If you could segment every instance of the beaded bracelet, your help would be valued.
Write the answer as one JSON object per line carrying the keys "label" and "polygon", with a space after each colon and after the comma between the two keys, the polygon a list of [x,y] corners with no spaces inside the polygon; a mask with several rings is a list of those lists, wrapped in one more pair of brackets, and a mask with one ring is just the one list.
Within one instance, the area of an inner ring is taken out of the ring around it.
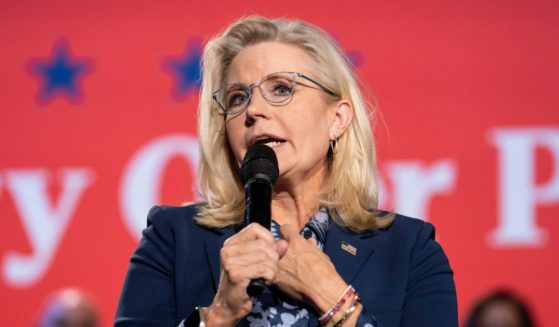
{"label": "beaded bracelet", "polygon": [[325,325],[329,323],[330,321],[336,314],[345,303],[346,302],[346,298],[349,298],[357,294],[354,288],[350,285],[343,291],[343,292],[338,299],[334,305],[323,315],[319,318],[319,323],[324,326]]}
{"label": "beaded bracelet", "polygon": [[357,306],[360,302],[360,298],[356,292],[355,295],[350,306],[345,312],[342,318],[335,323],[334,322],[333,327],[339,327],[343,325],[343,324],[351,315],[357,308]]}

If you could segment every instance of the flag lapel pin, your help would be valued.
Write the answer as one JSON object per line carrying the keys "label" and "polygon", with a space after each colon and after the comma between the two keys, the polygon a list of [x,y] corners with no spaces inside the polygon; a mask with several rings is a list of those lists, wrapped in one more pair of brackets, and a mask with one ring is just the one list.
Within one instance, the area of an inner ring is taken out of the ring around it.
{"label": "flag lapel pin", "polygon": [[357,249],[353,246],[345,242],[342,242],[341,247],[343,250],[353,255],[356,255]]}

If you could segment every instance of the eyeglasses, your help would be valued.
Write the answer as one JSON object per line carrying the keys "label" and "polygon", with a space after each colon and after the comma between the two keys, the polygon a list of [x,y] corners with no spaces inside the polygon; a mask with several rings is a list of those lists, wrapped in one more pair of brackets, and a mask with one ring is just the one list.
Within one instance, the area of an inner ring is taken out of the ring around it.
{"label": "eyeglasses", "polygon": [[272,105],[280,106],[288,104],[291,100],[295,91],[296,81],[297,77],[302,78],[316,85],[329,95],[334,96],[336,94],[316,81],[301,73],[295,72],[278,72],[266,76],[258,83],[254,83],[249,85],[241,83],[236,83],[224,86],[213,93],[212,98],[218,103],[221,113],[228,115],[239,114],[247,108],[253,95],[252,88],[257,87],[265,100]]}

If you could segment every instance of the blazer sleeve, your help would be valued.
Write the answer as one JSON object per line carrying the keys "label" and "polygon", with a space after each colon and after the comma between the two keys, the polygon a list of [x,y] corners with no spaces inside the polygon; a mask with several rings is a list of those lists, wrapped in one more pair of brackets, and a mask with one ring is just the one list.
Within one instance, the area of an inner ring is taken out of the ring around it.
{"label": "blazer sleeve", "polygon": [[154,207],[149,211],[147,228],[143,232],[142,238],[132,257],[122,290],[116,314],[114,325],[119,327],[130,326],[176,326],[180,323],[175,320],[174,275],[174,233],[160,207]]}
{"label": "blazer sleeve", "polygon": [[401,327],[426,327],[430,326],[449,327],[458,327],[456,290],[453,278],[453,273],[448,260],[440,245],[435,240],[435,228],[429,223],[424,223],[419,232],[410,256],[410,271],[407,283],[407,294],[404,306],[401,323]]}

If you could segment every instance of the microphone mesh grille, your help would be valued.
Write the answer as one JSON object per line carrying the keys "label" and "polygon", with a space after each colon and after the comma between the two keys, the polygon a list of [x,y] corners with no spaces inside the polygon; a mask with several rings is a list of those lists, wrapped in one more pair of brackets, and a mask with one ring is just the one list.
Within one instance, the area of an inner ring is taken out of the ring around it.
{"label": "microphone mesh grille", "polygon": [[262,144],[255,144],[249,148],[242,162],[240,172],[242,184],[244,184],[251,178],[257,174],[262,174],[269,177],[272,183],[274,185],[279,175],[279,171],[277,159],[274,151],[269,146]]}

